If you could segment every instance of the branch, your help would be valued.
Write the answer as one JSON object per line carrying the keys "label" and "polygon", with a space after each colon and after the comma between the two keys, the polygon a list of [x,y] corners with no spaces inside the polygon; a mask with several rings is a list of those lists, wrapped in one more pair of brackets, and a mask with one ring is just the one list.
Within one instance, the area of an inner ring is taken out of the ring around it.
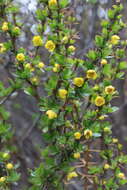
{"label": "branch", "polygon": [[14,89],[10,94],[7,95],[4,99],[0,101],[0,105],[4,104],[10,97],[15,91]]}
{"label": "branch", "polygon": [[21,141],[24,141],[30,134],[37,125],[41,118],[41,112],[39,112],[39,114],[34,121],[31,127],[30,126],[26,132],[25,130],[25,133],[22,137]]}

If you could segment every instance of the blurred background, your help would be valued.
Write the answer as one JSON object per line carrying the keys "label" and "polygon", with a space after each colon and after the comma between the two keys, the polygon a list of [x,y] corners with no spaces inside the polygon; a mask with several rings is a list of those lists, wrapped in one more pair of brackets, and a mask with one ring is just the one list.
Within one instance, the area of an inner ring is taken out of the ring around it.
{"label": "blurred background", "polygon": [[[12,190],[23,190],[25,186],[27,187],[28,181],[26,180],[29,175],[27,169],[28,168],[33,168],[39,165],[40,161],[41,161],[37,150],[45,146],[41,134],[39,130],[36,126],[36,116],[38,116],[39,111],[37,107],[37,103],[35,99],[27,95],[22,91],[17,92],[6,102],[6,107],[11,114],[10,122],[11,122],[14,133],[14,139],[13,143],[17,150],[16,154],[14,156],[14,160],[18,161],[21,165],[20,169],[22,176],[20,182],[13,187],[12,186]],[[95,35],[100,33],[101,29],[100,25],[101,19],[107,18],[107,11],[112,5],[115,1],[109,0],[88,0],[71,0],[72,8],[75,12],[76,17],[79,23],[77,26],[80,38],[77,43],[77,51],[76,56],[79,58],[83,58],[86,51],[94,46],[94,39]],[[119,106],[120,110],[115,113],[111,116],[113,123],[113,127],[114,137],[117,137],[124,146],[124,151],[127,152],[127,94],[127,77],[125,77],[125,80],[117,80],[113,82],[116,88],[120,94],[119,98],[113,100],[112,105]],[[32,50],[31,41],[32,36],[36,34],[36,30],[35,13],[37,6],[38,8],[37,0],[15,0],[16,4],[20,5],[20,19],[24,24],[24,30],[18,43],[20,47],[24,47],[29,50]],[[0,55],[0,64],[0,69],[1,73],[0,76],[0,80],[4,81],[5,86],[8,86],[8,77],[11,77],[11,65],[9,64],[11,57],[11,55],[6,59]],[[125,24],[127,19],[127,1],[121,1],[124,5],[123,15]],[[82,190],[81,184],[77,184],[69,188],[69,190]],[[127,39],[127,32],[123,31],[121,34],[122,39]],[[43,52],[42,56],[45,63],[47,62],[46,57],[46,52]],[[3,40],[4,36],[0,36],[0,40]],[[125,190],[127,189],[125,186]]]}

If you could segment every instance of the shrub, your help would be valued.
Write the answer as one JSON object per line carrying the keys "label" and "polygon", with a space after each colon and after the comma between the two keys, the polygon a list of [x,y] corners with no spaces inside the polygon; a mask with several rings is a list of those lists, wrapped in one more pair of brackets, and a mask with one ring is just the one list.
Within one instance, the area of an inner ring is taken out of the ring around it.
{"label": "shrub", "polygon": [[[118,91],[113,85],[113,80],[118,79],[124,79],[124,71],[127,67],[126,59],[126,42],[120,38],[119,33],[125,26],[122,20],[121,12],[123,8],[122,4],[118,1],[108,12],[108,19],[101,22],[102,30],[95,38],[95,47],[87,52],[84,59],[77,58],[75,53],[77,49],[76,44],[77,36],[77,32],[75,28],[76,20],[70,9],[68,0],[39,0],[39,7],[36,12],[37,32],[39,33],[31,39],[33,51],[29,51],[23,47],[19,47],[18,42],[24,26],[18,21],[19,15],[19,10],[11,0],[0,1],[0,13],[1,17],[0,22],[0,31],[6,40],[0,43],[0,53],[7,57],[11,51],[13,55],[12,61],[13,67],[13,75],[12,79],[8,79],[9,83],[9,87],[5,88],[4,83],[0,82],[0,95],[1,99],[0,106],[0,111],[1,159],[1,169],[0,186],[4,189],[10,189],[12,183],[18,181],[20,176],[16,171],[17,166],[12,164],[11,157],[15,152],[9,145],[13,136],[9,120],[10,114],[6,111],[5,102],[9,99],[12,94],[20,89],[30,96],[33,96],[38,102],[39,113],[38,126],[42,131],[42,135],[47,145],[41,152],[42,161],[39,166],[30,171],[30,178],[28,179],[30,183],[29,190],[56,189],[60,190],[65,189],[76,179],[82,182],[85,190],[89,187],[99,190],[106,189],[106,190],[117,189],[127,183],[127,179],[124,173],[123,167],[127,162],[127,156],[122,151],[122,146],[117,139],[113,137],[112,130],[112,124],[109,118],[110,114],[119,109],[111,105],[111,101],[119,95]],[[46,48],[49,64],[45,63],[41,53]],[[48,26],[50,29],[49,33],[45,35],[45,31]],[[40,95],[39,89],[43,90],[43,95]],[[48,77],[44,78],[43,73]]]}

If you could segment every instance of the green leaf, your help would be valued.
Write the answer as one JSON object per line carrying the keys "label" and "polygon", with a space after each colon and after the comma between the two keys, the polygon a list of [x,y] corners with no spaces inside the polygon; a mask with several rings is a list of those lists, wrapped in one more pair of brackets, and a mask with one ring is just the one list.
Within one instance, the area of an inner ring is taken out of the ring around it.
{"label": "green leaf", "polygon": [[63,8],[64,8],[68,5],[69,1],[67,0],[60,0],[59,3],[60,3],[60,7]]}
{"label": "green leaf", "polygon": [[102,36],[96,35],[95,40],[95,42],[98,47],[102,47],[103,45],[104,40]]}
{"label": "green leaf", "polygon": [[123,185],[127,184],[127,179],[122,179],[121,181],[120,179],[120,184]]}
{"label": "green leaf", "polygon": [[110,64],[106,64],[103,69],[103,74],[108,75],[106,76],[110,76],[112,72],[111,67],[112,67]]}
{"label": "green leaf", "polygon": [[93,3],[93,4],[97,2],[97,0],[84,0],[89,3]]}
{"label": "green leaf", "polygon": [[94,50],[90,50],[87,55],[88,58],[94,61],[95,59],[96,61],[97,56],[95,51]]}
{"label": "green leaf", "polygon": [[90,167],[89,170],[89,174],[93,174],[100,173],[102,169],[102,168],[98,166],[99,167],[94,166],[92,167]]}
{"label": "green leaf", "polygon": [[113,19],[115,14],[114,10],[110,9],[108,11],[108,17],[111,19]]}
{"label": "green leaf", "polygon": [[57,83],[58,79],[58,76],[56,75],[55,75],[51,76],[51,77],[47,83],[46,82],[45,87],[49,94],[50,96],[52,94],[52,90],[56,88]]}
{"label": "green leaf", "polygon": [[8,182],[15,182],[19,180],[20,178],[20,174],[14,171],[11,171],[10,174],[11,175],[7,178]]}
{"label": "green leaf", "polygon": [[126,74],[124,72],[120,72],[116,74],[116,78],[123,79],[123,76]]}
{"label": "green leaf", "polygon": [[125,61],[123,61],[119,63],[119,69],[123,70],[121,69],[127,69],[127,62]]}
{"label": "green leaf", "polygon": [[37,93],[35,91],[32,87],[28,87],[24,89],[24,92],[28,95],[32,95],[33,96]]}
{"label": "green leaf", "polygon": [[108,113],[112,113],[118,111],[120,109],[118,107],[114,106],[112,107],[110,107],[107,109]]}
{"label": "green leaf", "polygon": [[5,110],[4,107],[1,106],[0,109],[0,113],[2,117],[3,120],[7,120],[10,116],[10,113]]}

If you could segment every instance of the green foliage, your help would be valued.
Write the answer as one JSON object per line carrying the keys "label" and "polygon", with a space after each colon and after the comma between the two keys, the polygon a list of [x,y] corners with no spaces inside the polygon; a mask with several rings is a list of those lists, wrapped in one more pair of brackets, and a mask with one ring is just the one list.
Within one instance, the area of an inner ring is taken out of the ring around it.
{"label": "green foliage", "polygon": [[98,1],[96,0],[83,0],[89,3],[96,3]]}

